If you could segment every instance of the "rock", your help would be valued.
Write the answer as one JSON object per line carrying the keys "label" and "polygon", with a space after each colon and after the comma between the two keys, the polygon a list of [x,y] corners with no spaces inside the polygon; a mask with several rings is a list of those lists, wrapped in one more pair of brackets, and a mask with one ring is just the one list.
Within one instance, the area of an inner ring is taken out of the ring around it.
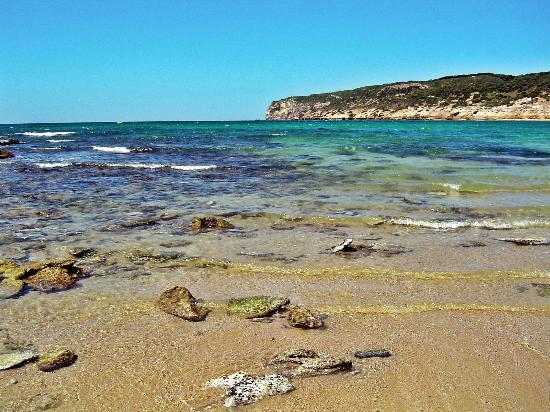
{"label": "rock", "polygon": [[230,313],[244,315],[245,318],[256,318],[267,317],[284,308],[291,301],[287,298],[264,296],[251,296],[253,297],[248,297],[232,299],[227,303],[227,308]]}
{"label": "rock", "polygon": [[120,224],[119,226],[125,228],[133,228],[143,226],[151,226],[156,224],[157,222],[154,220],[148,219],[144,219],[146,220],[140,220],[129,222],[125,222]]}
{"label": "rock", "polygon": [[247,372],[240,371],[230,375],[211,380],[207,383],[207,387],[222,388],[226,390],[224,405],[227,407],[234,407],[251,404],[260,400],[265,396],[272,396],[287,393],[295,389],[287,377],[279,375],[268,375],[259,377],[255,377]]}
{"label": "rock", "polygon": [[204,320],[209,312],[207,308],[202,307],[196,303],[196,300],[190,292],[185,287],[175,286],[164,291],[161,295],[157,303],[160,309],[169,314],[191,321],[200,321]]}
{"label": "rock", "polygon": [[550,296],[550,284],[544,283],[531,283],[531,287],[532,286],[537,289],[537,294],[541,297],[546,297]]}
{"label": "rock", "polygon": [[9,275],[13,273],[19,269],[20,265],[10,260],[2,259],[0,259],[0,275],[4,276],[5,277],[14,277]]}
{"label": "rock", "polygon": [[4,149],[1,149],[0,147],[0,159],[5,159],[14,157],[13,153],[10,152]]}
{"label": "rock", "polygon": [[4,278],[0,283],[0,299],[6,299],[14,297],[20,294],[25,287],[25,283],[21,280],[10,278]]}
{"label": "rock", "polygon": [[317,315],[312,312],[308,309],[300,306],[294,306],[289,309],[287,316],[287,320],[290,325],[297,328],[310,329],[319,328],[324,326],[323,320]]}
{"label": "rock", "polygon": [[334,253],[346,251],[350,251],[351,247],[350,246],[354,239],[348,238],[340,244],[331,248],[331,251]]}
{"label": "rock", "polygon": [[73,248],[68,251],[69,254],[77,258],[83,258],[88,257],[94,254],[95,254],[95,250],[91,248]]}
{"label": "rock", "polygon": [[487,244],[481,241],[472,240],[468,240],[461,243],[459,243],[459,246],[467,248],[472,248],[483,247],[487,246]]}
{"label": "rock", "polygon": [[540,238],[501,238],[497,240],[499,240],[505,242],[509,242],[513,243],[517,245],[525,246],[542,245],[550,245],[550,239]]}
{"label": "rock", "polygon": [[391,356],[391,355],[390,351],[383,349],[375,349],[377,350],[360,351],[354,352],[354,356],[361,359],[375,357],[387,357]]}
{"label": "rock", "polygon": [[352,369],[352,361],[348,359],[331,357],[324,354],[319,354],[314,351],[305,349],[292,350],[276,356],[267,364],[282,368],[282,375],[287,376],[295,377],[323,375]]}
{"label": "rock", "polygon": [[4,370],[17,367],[36,359],[37,355],[30,347],[23,347],[20,343],[16,342],[4,331],[0,330],[0,370]]}
{"label": "rock", "polygon": [[0,140],[0,146],[4,146],[11,145],[20,144],[21,142],[21,141],[14,139],[8,139],[6,140]]}
{"label": "rock", "polygon": [[4,353],[0,353],[0,370],[4,370],[20,366],[26,363],[36,359],[37,355],[33,350],[29,349],[18,349],[8,352]]}
{"label": "rock", "polygon": [[60,267],[46,267],[35,274],[26,278],[24,282],[32,288],[41,292],[45,292],[47,293],[65,290],[71,288],[76,283],[76,279],[71,275],[68,269]]}
{"label": "rock", "polygon": [[30,171],[30,169],[25,167],[20,167],[16,169],[16,171],[22,173],[22,172],[26,172]]}
{"label": "rock", "polygon": [[204,217],[194,217],[192,220],[192,227],[194,230],[217,229],[227,229],[235,227],[225,219],[219,218],[212,216],[206,216]]}
{"label": "rock", "polygon": [[390,245],[372,244],[368,247],[371,251],[379,253],[385,257],[389,257],[405,253],[409,253],[413,251],[413,249],[397,245]]}
{"label": "rock", "polygon": [[54,409],[60,406],[61,402],[56,396],[50,394],[46,394],[45,396],[38,397],[35,402],[35,408],[32,410],[47,410]]}
{"label": "rock", "polygon": [[37,362],[37,366],[41,371],[48,372],[61,368],[69,366],[73,364],[77,359],[77,355],[73,352],[69,350],[62,350],[42,355],[40,355]]}
{"label": "rock", "polygon": [[40,271],[47,268],[59,268],[66,269],[69,273],[71,275],[75,276],[80,274],[81,270],[77,267],[74,266],[77,261],[70,259],[50,259],[23,265],[17,265],[16,263],[9,261],[0,261],[0,273],[2,276],[17,279],[25,279],[36,274]]}

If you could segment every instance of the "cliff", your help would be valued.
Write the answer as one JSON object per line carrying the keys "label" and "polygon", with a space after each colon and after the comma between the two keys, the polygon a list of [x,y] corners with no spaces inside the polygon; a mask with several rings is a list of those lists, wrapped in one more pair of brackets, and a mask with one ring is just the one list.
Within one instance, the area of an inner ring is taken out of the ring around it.
{"label": "cliff", "polygon": [[386,119],[505,120],[550,120],[550,71],[516,76],[487,73],[443,77],[438,79],[426,81],[412,81],[363,87],[355,89],[335,92],[291,97],[272,102],[265,117],[270,120],[319,120]]}

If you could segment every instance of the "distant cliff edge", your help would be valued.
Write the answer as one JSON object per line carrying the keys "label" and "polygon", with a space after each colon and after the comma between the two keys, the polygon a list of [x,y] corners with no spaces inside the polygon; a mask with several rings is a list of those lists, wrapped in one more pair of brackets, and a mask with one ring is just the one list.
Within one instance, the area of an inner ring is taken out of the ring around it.
{"label": "distant cliff edge", "polygon": [[272,102],[267,111],[266,120],[315,120],[389,119],[478,120],[550,120],[550,72],[542,72],[515,76],[487,73],[443,77],[438,79],[426,81],[411,81],[363,87],[351,90],[291,97]]}

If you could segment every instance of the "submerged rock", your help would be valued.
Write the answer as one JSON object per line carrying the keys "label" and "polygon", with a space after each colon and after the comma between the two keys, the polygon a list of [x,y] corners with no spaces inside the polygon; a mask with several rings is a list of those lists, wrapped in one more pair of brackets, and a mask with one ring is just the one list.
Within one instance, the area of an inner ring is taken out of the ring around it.
{"label": "submerged rock", "polygon": [[60,267],[48,267],[39,271],[35,274],[29,277],[25,278],[25,283],[34,289],[43,292],[54,292],[69,289],[76,283],[76,279],[71,275],[68,269]]}
{"label": "submerged rock", "polygon": [[545,245],[550,245],[550,239],[540,238],[501,238],[497,240],[501,241],[515,243],[513,244],[524,246]]}
{"label": "submerged rock", "polygon": [[25,286],[24,282],[20,280],[11,278],[5,278],[0,281],[0,299],[6,299],[14,297],[20,294],[23,290]]}
{"label": "submerged rock", "polygon": [[[18,265],[13,262],[4,260],[0,262],[0,275],[6,278],[3,282],[7,279],[22,281],[34,289],[44,292],[51,292],[68,289],[76,283],[76,277],[81,274],[81,270],[74,266],[75,260],[68,259],[64,260],[51,259],[24,265]],[[9,282],[12,286],[21,284],[13,282]]]}
{"label": "submerged rock", "polygon": [[4,149],[1,149],[0,147],[0,159],[5,159],[14,157],[14,154]]}
{"label": "submerged rock", "polygon": [[77,258],[83,258],[91,256],[95,254],[97,252],[92,248],[73,248],[68,251],[70,255],[71,255]]}
{"label": "submerged rock", "polygon": [[192,220],[192,227],[194,230],[215,229],[227,229],[235,227],[226,220],[221,218],[218,218],[214,216],[205,216],[203,217],[194,217]]}
{"label": "submerged rock", "polygon": [[272,396],[287,393],[295,389],[287,377],[279,375],[268,375],[259,377],[255,377],[247,372],[240,371],[230,375],[211,380],[207,383],[207,387],[222,388],[226,390],[224,405],[227,407],[234,407],[251,404],[260,400],[265,396]]}
{"label": "submerged rock", "polygon": [[283,353],[274,357],[268,364],[280,368],[283,375],[287,376],[296,377],[322,375],[349,370],[352,368],[352,361],[348,359],[331,357],[327,355],[318,353],[314,351],[305,349],[298,349]]}
{"label": "submerged rock", "polygon": [[121,223],[119,226],[125,228],[133,228],[143,226],[151,226],[156,224],[157,223],[155,220],[147,219],[143,219],[145,220],[140,220],[128,222]]}
{"label": "submerged rock", "polygon": [[487,244],[481,241],[473,240],[467,240],[459,244],[459,246],[467,248],[472,248],[483,247],[487,246]]}
{"label": "submerged rock", "polygon": [[287,298],[264,296],[251,296],[253,297],[248,297],[232,299],[227,303],[227,310],[231,313],[244,315],[245,318],[254,318],[267,317],[284,308],[291,301]]}
{"label": "submerged rock", "polygon": [[72,365],[77,359],[77,355],[73,352],[69,350],[62,350],[53,352],[39,356],[37,363],[37,367],[42,371],[47,372]]}
{"label": "submerged rock", "polygon": [[390,351],[383,349],[375,349],[377,350],[360,351],[354,352],[354,356],[361,359],[375,357],[387,357],[391,356],[391,355]]}
{"label": "submerged rock", "polygon": [[10,139],[12,138],[5,140],[0,140],[0,146],[4,146],[11,145],[20,144],[21,142],[21,141],[14,139]]}
{"label": "submerged rock", "polygon": [[292,306],[287,313],[287,320],[290,325],[297,328],[310,329],[319,328],[324,326],[324,322],[319,316],[308,309],[300,306]]}
{"label": "submerged rock", "polygon": [[541,297],[546,297],[550,296],[550,284],[544,283],[531,283],[531,287],[532,286],[537,289],[537,294]]}
{"label": "submerged rock", "polygon": [[196,300],[190,292],[185,287],[175,286],[164,291],[159,298],[157,303],[160,309],[169,314],[191,321],[200,321],[204,320],[209,312],[209,309],[201,306],[196,303]]}

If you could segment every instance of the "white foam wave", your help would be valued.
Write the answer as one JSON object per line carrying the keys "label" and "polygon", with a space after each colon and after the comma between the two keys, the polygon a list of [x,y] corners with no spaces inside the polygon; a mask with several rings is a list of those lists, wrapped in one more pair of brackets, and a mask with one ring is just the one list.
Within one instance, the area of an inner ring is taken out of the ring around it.
{"label": "white foam wave", "polygon": [[452,190],[459,191],[461,187],[461,185],[460,184],[448,183],[439,183],[438,185],[443,187],[448,188]]}
{"label": "white foam wave", "polygon": [[67,167],[71,165],[71,163],[57,162],[53,162],[55,163],[37,163],[36,165],[41,168],[54,168]]}
{"label": "white foam wave", "polygon": [[125,147],[111,147],[97,146],[93,146],[93,150],[106,152],[117,153],[130,153],[131,151],[129,148]]}
{"label": "white foam wave", "polygon": [[49,141],[47,142],[54,143],[71,142],[75,142],[75,140],[65,139],[51,139],[46,141]]}
{"label": "white foam wave", "polygon": [[69,131],[71,132],[24,132],[20,134],[27,136],[40,137],[42,137],[64,136],[69,135],[77,133],[75,132]]}
{"label": "white foam wave", "polygon": [[388,223],[395,225],[409,226],[427,228],[439,230],[451,230],[463,228],[500,229],[505,229],[524,228],[542,226],[550,226],[550,220],[544,219],[530,219],[510,221],[505,221],[492,219],[470,220],[459,221],[457,220],[439,221],[423,220],[419,220],[408,218],[399,218],[397,219],[390,219]]}
{"label": "white foam wave", "polygon": [[36,165],[41,168],[56,168],[72,166],[92,167],[115,168],[126,168],[149,169],[170,169],[186,171],[198,171],[215,169],[219,166],[213,165],[181,165],[159,164],[132,163],[110,164],[95,164],[77,163],[56,162],[52,163],[37,163]]}

